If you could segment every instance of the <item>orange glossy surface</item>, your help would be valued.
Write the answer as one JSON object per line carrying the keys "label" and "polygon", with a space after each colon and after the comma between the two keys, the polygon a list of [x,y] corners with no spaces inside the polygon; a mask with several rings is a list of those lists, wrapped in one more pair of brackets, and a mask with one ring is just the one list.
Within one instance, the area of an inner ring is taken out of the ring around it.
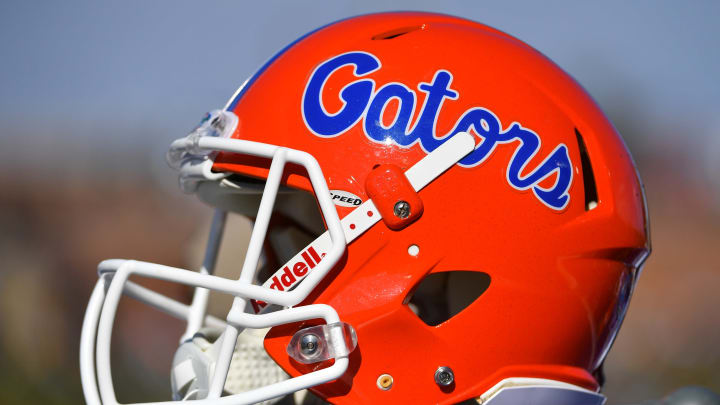
{"label": "orange glossy surface", "polygon": [[[407,169],[426,154],[417,144],[407,148],[370,141],[359,122],[338,137],[322,138],[311,133],[303,120],[301,108],[303,91],[315,67],[333,56],[352,51],[369,52],[380,60],[383,66],[369,75],[378,87],[391,82],[401,82],[416,93],[418,105],[422,105],[424,93],[417,91],[418,83],[429,83],[440,68],[453,73],[452,88],[460,94],[456,100],[445,100],[436,122],[436,135],[446,135],[465,111],[478,106],[493,111],[505,129],[515,121],[537,133],[543,144],[527,166],[536,167],[558,144],[567,144],[573,174],[567,207],[559,211],[546,207],[529,190],[521,191],[509,186],[505,174],[518,142],[499,145],[485,161],[472,168],[455,166],[420,192],[425,213],[409,227],[394,232],[381,221],[348,246],[346,255],[306,302],[333,305],[342,320],[357,329],[358,347],[351,357],[350,369],[342,379],[314,390],[336,403],[451,403],[481,394],[505,377],[545,377],[597,389],[592,376],[617,331],[624,307],[622,294],[630,289],[636,275],[634,265],[648,250],[642,191],[631,160],[621,138],[584,90],[544,56],[517,40],[482,25],[453,17],[419,13],[360,16],[319,30],[287,49],[251,84],[233,110],[240,117],[236,137],[308,151],[319,161],[330,189],[349,191],[365,200],[365,180],[375,164],[393,164]],[[483,271],[491,276],[491,285],[480,298],[456,316],[435,327],[426,325],[405,305],[414,287],[429,273],[456,270]],[[267,351],[293,377],[311,369],[289,360],[284,348],[299,325],[276,326],[266,340]],[[598,206],[587,212],[582,169],[575,129],[583,135],[597,184]],[[213,169],[264,177],[268,163],[236,155],[221,154]],[[323,102],[330,113],[344,107],[337,94],[343,86],[357,79],[349,66],[336,71],[323,87]],[[442,391],[432,380],[438,366],[451,366],[456,378],[455,385]],[[394,378],[393,388],[385,392],[376,387],[376,379],[385,372]],[[410,27],[421,27],[391,39],[373,40],[374,36]],[[285,178],[288,184],[308,189],[307,180],[298,172]],[[391,100],[382,118],[391,121],[400,103]],[[420,247],[417,257],[407,254],[411,243]],[[547,187],[553,178],[540,184]]]}

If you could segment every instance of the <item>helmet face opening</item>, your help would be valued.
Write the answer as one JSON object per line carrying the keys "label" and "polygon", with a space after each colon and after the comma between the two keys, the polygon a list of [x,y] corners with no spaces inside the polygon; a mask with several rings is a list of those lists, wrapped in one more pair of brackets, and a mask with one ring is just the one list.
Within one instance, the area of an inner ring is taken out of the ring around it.
{"label": "helmet face opening", "polygon": [[[167,159],[180,173],[181,187],[216,208],[203,268],[198,272],[135,261],[104,261],[99,268],[100,278],[85,318],[81,362],[87,402],[112,404],[115,399],[109,367],[110,334],[117,301],[124,292],[188,322],[172,368],[174,391],[177,399],[198,399],[204,404],[260,402],[308,389],[332,403],[453,403],[477,398],[488,404],[519,403],[533,397],[539,404],[604,403],[596,375],[619,329],[640,269],[649,251],[644,195],[633,163],[619,135],[584,90],[550,60],[515,38],[481,24],[449,16],[426,13],[385,13],[348,19],[312,32],[277,54],[237,91],[224,110],[212,111],[189,136],[173,142]],[[247,252],[232,279],[212,275],[228,211],[248,217],[252,222]],[[196,287],[191,305],[180,304],[127,282],[130,275],[157,278]],[[234,296],[227,314],[217,318],[207,316],[209,290]],[[269,380],[254,379],[248,358],[262,350],[261,367],[274,377]]]}

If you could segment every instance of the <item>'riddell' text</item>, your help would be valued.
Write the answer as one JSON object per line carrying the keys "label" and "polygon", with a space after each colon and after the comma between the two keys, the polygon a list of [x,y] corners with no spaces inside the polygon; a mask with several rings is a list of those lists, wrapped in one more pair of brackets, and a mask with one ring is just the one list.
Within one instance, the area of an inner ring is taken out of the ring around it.
{"label": "'riddell' text", "polygon": [[[277,290],[282,291],[288,290],[295,286],[311,270],[320,262],[321,258],[325,254],[320,254],[311,246],[299,254],[302,259],[287,265],[282,269],[282,274],[273,276],[272,278],[265,282],[264,286]],[[256,300],[251,300],[254,312],[257,313],[267,306],[267,302]]]}

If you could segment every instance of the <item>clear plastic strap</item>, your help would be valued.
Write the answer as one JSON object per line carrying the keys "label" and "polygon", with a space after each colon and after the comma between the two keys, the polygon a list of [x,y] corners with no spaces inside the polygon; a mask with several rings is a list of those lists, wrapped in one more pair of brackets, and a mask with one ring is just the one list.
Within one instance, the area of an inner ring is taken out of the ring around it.
{"label": "clear plastic strap", "polygon": [[315,363],[339,357],[346,357],[357,347],[357,337],[354,328],[350,325],[344,322],[328,324],[304,328],[296,332],[288,345],[287,350],[288,355],[298,362],[305,364]]}
{"label": "clear plastic strap", "polygon": [[189,157],[202,158],[209,156],[214,151],[201,148],[199,145],[200,140],[205,137],[230,138],[237,126],[238,118],[234,113],[220,110],[213,110],[205,115],[201,121],[179,144],[173,143],[166,155],[166,162],[173,168],[178,169],[182,166],[183,160]]}

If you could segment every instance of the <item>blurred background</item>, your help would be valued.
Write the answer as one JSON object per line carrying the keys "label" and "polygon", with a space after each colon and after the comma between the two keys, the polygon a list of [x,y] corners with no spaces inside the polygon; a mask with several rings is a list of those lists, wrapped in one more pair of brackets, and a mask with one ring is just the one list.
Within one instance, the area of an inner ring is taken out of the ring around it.
{"label": "blurred background", "polygon": [[[647,188],[654,249],[637,287],[627,318],[606,364],[608,404],[625,404],[658,398],[685,384],[700,384],[720,392],[720,79],[720,3],[713,1],[556,2],[512,1],[365,1],[265,2],[189,1],[48,2],[0,1],[0,355],[0,404],[76,404],[82,402],[78,365],[79,332],[85,307],[96,278],[95,266],[102,259],[113,257],[135,258],[196,269],[212,210],[177,190],[175,174],[163,163],[168,142],[187,133],[209,109],[222,107],[235,89],[275,52],[309,30],[341,18],[374,11],[407,9],[437,11],[467,17],[508,32],[543,52],[584,85],[619,129],[631,149]],[[131,313],[133,303],[122,303],[114,344],[115,381],[122,400],[160,399],[169,397],[167,371],[181,325],[150,310]]]}

